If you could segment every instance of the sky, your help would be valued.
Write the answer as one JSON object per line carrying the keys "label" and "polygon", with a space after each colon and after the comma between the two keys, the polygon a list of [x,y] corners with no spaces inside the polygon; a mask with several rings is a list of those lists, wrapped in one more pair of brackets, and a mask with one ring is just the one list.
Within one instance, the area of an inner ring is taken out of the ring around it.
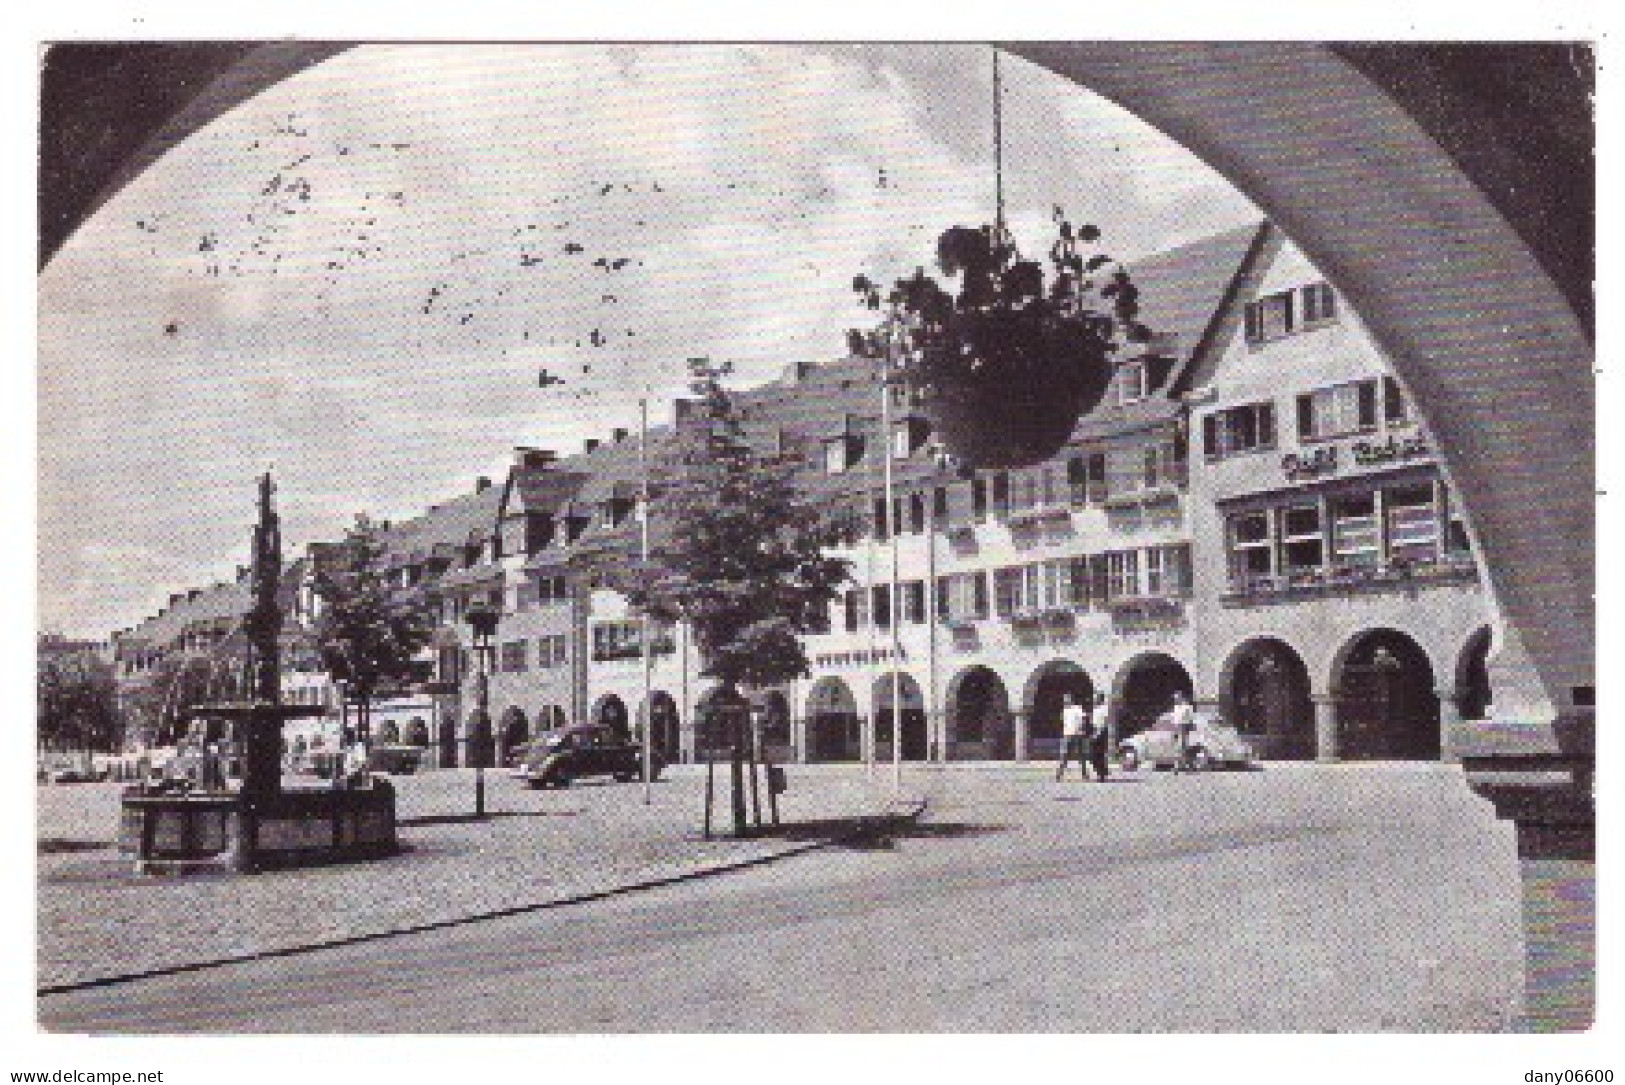
{"label": "sky", "polygon": [[[742,386],[773,378],[792,362],[840,357],[846,329],[865,321],[849,286],[856,273],[887,279],[930,263],[942,229],[991,221],[996,194],[991,51],[983,45],[738,45],[442,46],[401,44],[353,49],[265,91],[183,142],[99,210],[48,264],[38,280],[38,627],[98,639],[154,613],[171,593],[226,578],[246,557],[257,473],[274,471],[287,548],[339,536],[357,513],[400,520],[503,474],[520,444],[576,452],[584,439],[636,424],[638,398],[648,394],[655,423],[665,420],[692,356],[731,361]],[[1006,214],[1025,252],[1047,252],[1054,206],[1102,228],[1104,250],[1127,260],[1258,218],[1252,205],[1178,145],[1097,96],[1008,54],[1001,59]]]}

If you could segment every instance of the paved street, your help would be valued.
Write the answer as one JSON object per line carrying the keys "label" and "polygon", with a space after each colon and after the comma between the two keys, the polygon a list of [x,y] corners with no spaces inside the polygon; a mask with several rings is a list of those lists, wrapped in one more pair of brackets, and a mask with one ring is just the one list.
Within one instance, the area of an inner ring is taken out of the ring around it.
{"label": "paved street", "polygon": [[[931,795],[928,819],[891,839],[814,852],[746,871],[581,905],[324,951],[49,997],[40,1002],[42,1024],[55,1032],[1141,1031],[1486,1031],[1506,1028],[1519,1008],[1522,968],[1518,876],[1511,832],[1468,792],[1457,769],[1433,764],[1271,765],[1261,771],[1196,777],[1144,774],[1108,784],[1054,783],[1045,765],[909,770],[905,786]],[[849,780],[862,770],[818,768],[804,782]]]}
{"label": "paved street", "polygon": [[[155,878],[135,876],[130,858],[114,850],[120,788],[113,783],[39,788],[39,985],[49,987],[453,921],[483,913],[547,903],[767,857],[816,843],[820,823],[873,815],[890,807],[893,792],[860,774],[789,767],[790,791],[780,800],[785,832],[755,840],[701,839],[704,776],[698,765],[670,769],[643,804],[643,786],[590,779],[565,790],[534,791],[496,771],[487,774],[489,821],[473,822],[473,773],[462,769],[396,778],[402,853],[376,861],[272,872],[253,877],[204,874]],[[720,804],[716,815],[719,832],[728,815]]]}

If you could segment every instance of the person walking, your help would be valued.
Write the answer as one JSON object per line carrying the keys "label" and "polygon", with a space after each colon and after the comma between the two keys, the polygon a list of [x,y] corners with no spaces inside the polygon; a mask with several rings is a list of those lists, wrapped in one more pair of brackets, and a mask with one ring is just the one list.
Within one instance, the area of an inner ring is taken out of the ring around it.
{"label": "person walking", "polygon": [[1076,756],[1083,781],[1088,781],[1088,714],[1070,692],[1063,695],[1063,705],[1061,714],[1062,728],[1062,750],[1055,777],[1057,781],[1062,780],[1069,760]]}
{"label": "person walking", "polygon": [[1090,740],[1090,758],[1098,780],[1104,782],[1108,777],[1107,749],[1108,739],[1106,696],[1104,692],[1097,692],[1094,696],[1089,714]]}
{"label": "person walking", "polygon": [[1188,768],[1189,744],[1189,737],[1194,727],[1194,710],[1187,696],[1181,691],[1175,690],[1169,714],[1175,737],[1176,746],[1175,751],[1176,757],[1172,772],[1176,774]]}

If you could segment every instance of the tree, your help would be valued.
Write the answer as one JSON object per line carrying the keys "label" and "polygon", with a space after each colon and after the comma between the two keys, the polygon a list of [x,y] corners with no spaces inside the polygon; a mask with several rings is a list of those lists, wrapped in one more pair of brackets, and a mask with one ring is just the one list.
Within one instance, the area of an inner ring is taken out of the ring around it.
{"label": "tree", "polygon": [[350,696],[359,707],[358,733],[364,742],[369,734],[371,702],[387,686],[407,682],[417,676],[416,656],[429,642],[435,625],[427,600],[420,595],[394,592],[387,583],[384,545],[378,529],[366,515],[359,515],[343,541],[324,552],[313,568],[313,588],[321,603],[313,634],[324,666],[333,679],[347,683]]}
{"label": "tree", "polygon": [[[681,435],[679,468],[664,483],[656,521],[669,525],[669,539],[654,550],[649,567],[634,571],[624,586],[633,603],[659,618],[685,620],[693,631],[704,674],[717,679],[727,700],[740,701],[740,687],[772,686],[810,673],[801,637],[816,627],[850,573],[850,563],[827,552],[851,537],[850,520],[802,499],[791,460],[754,449],[747,439],[739,411],[721,381],[732,367],[692,358],[690,387],[700,401],[695,423]],[[742,736],[736,733],[733,742],[736,829],[740,820]]]}
{"label": "tree", "polygon": [[37,678],[37,740],[42,747],[64,750],[114,750],[123,734],[116,705],[115,681],[111,666],[92,652],[47,650],[43,646],[38,655]]}

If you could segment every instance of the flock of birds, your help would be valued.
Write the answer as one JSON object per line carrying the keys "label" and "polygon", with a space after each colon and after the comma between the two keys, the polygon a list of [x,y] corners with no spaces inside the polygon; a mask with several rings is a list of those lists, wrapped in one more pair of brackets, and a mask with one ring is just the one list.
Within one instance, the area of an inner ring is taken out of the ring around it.
{"label": "flock of birds", "polygon": [[[547,335],[527,325],[493,333],[521,333],[500,350],[549,348],[577,351],[576,361],[537,371],[537,385],[546,389],[588,380],[605,352],[639,336],[619,318],[622,295],[639,287],[624,278],[646,267],[641,256],[616,251],[590,252],[590,219],[605,214],[609,200],[626,203],[625,216],[640,232],[652,231],[648,200],[672,195],[658,180],[638,183],[593,181],[573,193],[552,197],[554,220],[514,226],[494,247],[473,247],[452,253],[431,275],[416,314],[475,331],[487,307],[523,287],[520,277],[529,270],[567,265],[582,280],[600,318],[579,331]],[[269,157],[273,163],[243,215],[242,230],[209,229],[197,238],[191,273],[211,279],[275,276],[312,269],[312,252],[302,250],[312,233],[332,239],[327,250],[315,255],[317,312],[328,312],[330,298],[347,273],[386,254],[399,229],[398,213],[409,205],[407,188],[365,189],[358,205],[339,208],[323,203],[322,167],[338,159],[411,153],[415,145],[408,141],[322,141],[292,112],[243,149],[245,154]],[[133,223],[157,253],[155,236],[165,231],[164,216],[149,215]],[[185,330],[177,318],[162,323],[162,335],[178,338]],[[878,170],[876,189],[896,188],[885,169]],[[321,218],[317,229],[296,237],[306,218]],[[802,196],[828,200],[833,193],[829,187]],[[583,199],[597,205],[572,212],[569,205]],[[719,181],[719,189],[738,190],[740,181]],[[584,398],[593,394],[591,387],[564,394]]]}

